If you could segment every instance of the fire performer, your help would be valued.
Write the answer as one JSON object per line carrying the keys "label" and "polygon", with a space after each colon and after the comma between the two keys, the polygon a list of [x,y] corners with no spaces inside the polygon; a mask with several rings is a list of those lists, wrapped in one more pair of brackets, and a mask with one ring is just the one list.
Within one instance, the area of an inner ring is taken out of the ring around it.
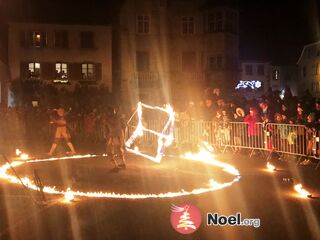
{"label": "fire performer", "polygon": [[[114,164],[115,165],[115,169],[126,168],[126,166],[124,154],[124,133],[125,125],[123,121],[118,114],[117,110],[113,108],[109,108],[106,124],[106,127],[108,134],[106,142],[107,148],[107,153],[110,159]],[[120,157],[122,163],[118,164],[115,158],[116,154]]]}
{"label": "fire performer", "polygon": [[49,123],[57,125],[56,126],[55,134],[55,138],[50,150],[51,151],[47,154],[50,156],[53,154],[57,147],[58,142],[63,139],[65,140],[67,144],[70,149],[70,155],[74,155],[76,153],[73,145],[70,140],[70,134],[67,128],[67,124],[66,117],[67,114],[63,108],[58,108],[60,109],[54,109],[53,111],[57,113],[57,118]]}

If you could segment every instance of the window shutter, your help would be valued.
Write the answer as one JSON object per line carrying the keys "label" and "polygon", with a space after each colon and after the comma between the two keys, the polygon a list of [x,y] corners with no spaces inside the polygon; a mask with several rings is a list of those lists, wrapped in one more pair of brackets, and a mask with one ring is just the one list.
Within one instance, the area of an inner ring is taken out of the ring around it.
{"label": "window shutter", "polygon": [[95,69],[96,79],[97,81],[101,81],[102,79],[102,67],[101,63],[97,63],[96,65],[95,63]]}
{"label": "window shutter", "polygon": [[47,33],[45,32],[41,32],[41,47],[46,47],[47,45]]}
{"label": "window shutter", "polygon": [[68,76],[70,80],[73,80],[78,81],[82,80],[81,64],[79,63],[71,63],[69,64],[68,65],[68,69],[69,73]]}
{"label": "window shutter", "polygon": [[40,64],[41,78],[43,80],[54,80],[56,76],[55,71],[55,65],[56,64],[47,62],[43,62]]}
{"label": "window shutter", "polygon": [[28,63],[26,62],[21,62],[20,65],[20,80],[22,80],[23,81],[28,79]]}

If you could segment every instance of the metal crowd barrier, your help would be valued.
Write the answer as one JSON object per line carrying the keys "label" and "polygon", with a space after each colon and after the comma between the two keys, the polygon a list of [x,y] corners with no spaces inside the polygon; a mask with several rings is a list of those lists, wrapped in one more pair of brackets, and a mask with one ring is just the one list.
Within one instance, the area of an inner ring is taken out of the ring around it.
{"label": "metal crowd barrier", "polygon": [[[258,123],[249,126],[246,122],[235,122],[221,123],[209,121],[178,121],[175,123],[174,134],[175,142],[178,147],[182,147],[196,145],[202,142],[207,142],[219,150],[224,151],[229,148],[235,151],[241,149],[249,149],[251,154],[255,151],[262,151],[269,156],[273,153],[296,156],[300,159],[303,157],[312,157],[316,163],[316,168],[320,168],[320,145],[319,140],[320,132],[315,129],[309,129],[303,125],[270,123],[266,124],[262,123]],[[139,142],[139,144],[150,147],[158,143],[155,135],[146,131]],[[160,132],[164,126],[163,122],[153,120],[143,123],[148,128]],[[135,129],[135,125],[133,124],[128,127],[128,135]]]}

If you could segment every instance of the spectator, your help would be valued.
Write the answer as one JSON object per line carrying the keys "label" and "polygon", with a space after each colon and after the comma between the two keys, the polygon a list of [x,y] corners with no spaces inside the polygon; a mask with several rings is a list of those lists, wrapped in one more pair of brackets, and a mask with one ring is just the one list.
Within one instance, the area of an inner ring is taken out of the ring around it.
{"label": "spectator", "polygon": [[259,147],[258,140],[258,129],[257,124],[260,120],[256,109],[250,106],[249,113],[244,119],[244,122],[248,124],[247,133],[248,133],[249,141],[249,147]]}

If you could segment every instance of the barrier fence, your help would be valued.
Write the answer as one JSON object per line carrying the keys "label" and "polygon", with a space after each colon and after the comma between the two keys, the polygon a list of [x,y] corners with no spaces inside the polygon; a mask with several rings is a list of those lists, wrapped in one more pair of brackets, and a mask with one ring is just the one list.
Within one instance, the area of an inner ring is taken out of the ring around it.
{"label": "barrier fence", "polygon": [[[252,152],[257,151],[265,153],[269,157],[273,152],[285,155],[291,155],[298,156],[299,161],[304,157],[309,157],[316,164],[316,168],[320,167],[320,130],[308,125],[282,124],[272,123],[264,124],[262,123],[248,124],[244,122],[229,122],[197,121],[175,121],[174,134],[175,144],[179,147],[186,148],[194,146],[202,142],[206,142],[223,152],[229,149],[236,151],[240,149],[247,149]],[[108,134],[103,121],[90,132],[86,130],[83,123],[75,121],[68,124],[72,137],[83,140],[92,139],[95,141],[103,141]],[[22,141],[25,131],[17,127],[11,128],[1,125],[0,134],[0,140],[1,146],[10,146],[15,147],[23,145]],[[143,136],[137,139],[136,144],[146,147],[157,147],[157,136],[151,132],[145,131]],[[157,132],[162,132],[166,122],[157,120],[144,120],[143,126]],[[52,138],[55,127],[50,124],[49,129],[45,126],[36,130],[34,140],[39,140],[43,135],[47,135],[48,140]],[[131,121],[127,128],[126,135],[130,135],[136,127],[135,121]]]}
{"label": "barrier fence", "polygon": [[[229,147],[233,152],[242,149],[248,149],[252,152],[257,151],[263,151],[266,155],[270,157],[272,153],[276,153],[286,155],[293,155],[297,156],[300,162],[304,156],[312,158],[317,168],[320,166],[320,146],[319,139],[320,131],[314,128],[309,128],[304,125],[269,123],[266,124],[262,123],[248,124],[244,122],[237,122],[219,123],[208,121],[177,121],[175,124],[174,133],[175,143],[180,147],[196,145],[202,142],[207,142],[224,153]],[[138,144],[149,147],[157,144],[157,139],[155,135],[149,132],[145,132]],[[157,121],[148,121],[143,124],[148,128],[161,132],[165,123]],[[134,123],[129,125],[127,134],[130,134],[135,128]]]}

